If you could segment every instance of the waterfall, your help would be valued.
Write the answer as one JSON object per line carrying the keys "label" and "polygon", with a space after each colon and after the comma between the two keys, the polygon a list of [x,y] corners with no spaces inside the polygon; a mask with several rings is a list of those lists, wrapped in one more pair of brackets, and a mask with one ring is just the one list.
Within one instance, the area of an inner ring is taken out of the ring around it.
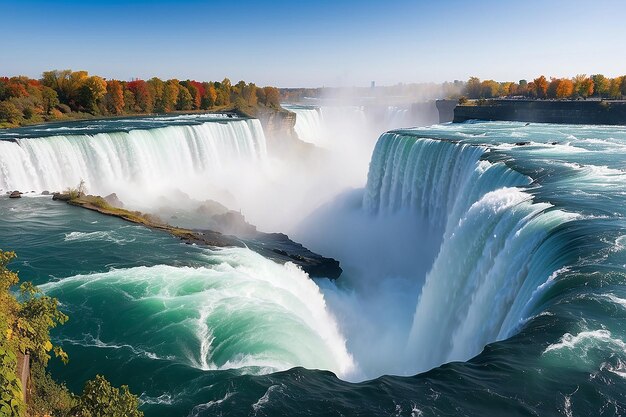
{"label": "waterfall", "polygon": [[324,140],[324,135],[322,113],[321,109],[316,107],[292,106],[284,106],[289,110],[296,113],[296,123],[294,127],[299,139],[306,142],[321,145]]}
{"label": "waterfall", "polygon": [[409,212],[423,224],[424,245],[436,245],[435,256],[418,293],[414,315],[408,337],[405,363],[412,372],[426,370],[452,360],[465,360],[479,353],[486,344],[509,337],[524,318],[527,299],[516,300],[524,287],[536,288],[554,272],[554,263],[537,253],[550,253],[539,249],[556,227],[574,218],[571,214],[553,208],[550,204],[533,202],[532,195],[525,191],[530,179],[509,168],[502,162],[492,163],[483,159],[486,147],[440,140],[420,138],[409,134],[389,133],[381,136],[374,151],[363,201],[364,210],[379,219],[391,218],[399,213]]}
{"label": "waterfall", "polygon": [[72,134],[33,138],[19,138],[12,141],[0,141],[0,190],[41,191],[58,191],[77,185],[81,179],[85,181],[90,192],[102,194],[127,189],[140,190],[159,185],[174,186],[185,183],[194,178],[202,179],[206,182],[209,178],[226,174],[234,164],[244,162],[251,164],[264,162],[267,153],[265,138],[259,120],[253,119],[202,123],[193,125],[176,125],[147,129],[140,129],[89,134]]}

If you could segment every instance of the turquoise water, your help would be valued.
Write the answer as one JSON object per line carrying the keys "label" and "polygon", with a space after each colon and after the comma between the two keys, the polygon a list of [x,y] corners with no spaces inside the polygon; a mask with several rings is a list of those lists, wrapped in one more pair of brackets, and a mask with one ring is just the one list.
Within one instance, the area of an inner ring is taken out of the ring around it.
{"label": "turquoise water", "polygon": [[365,188],[348,194],[305,221],[316,225],[316,234],[302,232],[303,239],[341,260],[346,272],[336,284],[312,281],[294,266],[281,266],[245,249],[208,250],[184,244],[167,235],[40,197],[0,200],[0,232],[2,248],[19,252],[13,268],[60,300],[71,321],[55,331],[54,338],[69,352],[71,360],[67,367],[53,361],[52,373],[75,389],[99,372],[117,384],[126,383],[141,396],[147,416],[226,415],[522,415],[623,415],[626,411],[626,252],[626,128],[492,123],[437,126],[390,132],[378,139]]}

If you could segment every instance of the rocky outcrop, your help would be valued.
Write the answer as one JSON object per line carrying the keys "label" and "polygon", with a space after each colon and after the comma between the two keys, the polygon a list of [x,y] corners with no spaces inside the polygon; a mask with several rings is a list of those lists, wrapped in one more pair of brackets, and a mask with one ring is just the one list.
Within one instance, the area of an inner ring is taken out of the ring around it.
{"label": "rocky outcrop", "polygon": [[454,110],[458,103],[458,100],[444,99],[446,100],[437,100],[436,105],[439,115],[439,123],[453,122],[454,116]]}
{"label": "rocky outcrop", "polygon": [[229,211],[214,216],[223,216],[231,222],[231,227],[243,232],[241,236],[226,234],[213,230],[188,229],[172,226],[163,222],[158,216],[112,207],[103,197],[87,195],[75,199],[68,193],[55,193],[53,199],[115,217],[153,229],[167,232],[189,244],[216,247],[246,247],[268,258],[282,263],[291,262],[299,266],[312,277],[336,279],[341,275],[342,270],[337,260],[324,257],[309,250],[300,244],[291,240],[287,235],[276,233],[268,233],[258,232],[255,227],[247,223],[241,214],[237,212]]}
{"label": "rocky outcrop", "polygon": [[69,201],[73,198],[72,197],[69,193],[64,193],[55,192],[53,195],[52,199],[56,201]]}
{"label": "rocky outcrop", "polygon": [[286,138],[297,139],[297,136],[295,132],[296,114],[285,109],[275,110],[277,109],[261,108],[256,116],[260,121],[263,127],[265,135],[269,140],[273,140],[275,138]]}
{"label": "rocky outcrop", "polygon": [[468,120],[503,121],[514,121],[544,123],[569,124],[612,125],[626,125],[626,101],[570,100],[566,101],[546,100],[488,100],[483,103],[471,102],[465,105],[458,105],[454,110],[454,122],[463,122]]}
{"label": "rocky outcrop", "polygon": [[9,193],[9,198],[15,199],[16,198],[21,198],[22,193],[19,191],[13,191]]}

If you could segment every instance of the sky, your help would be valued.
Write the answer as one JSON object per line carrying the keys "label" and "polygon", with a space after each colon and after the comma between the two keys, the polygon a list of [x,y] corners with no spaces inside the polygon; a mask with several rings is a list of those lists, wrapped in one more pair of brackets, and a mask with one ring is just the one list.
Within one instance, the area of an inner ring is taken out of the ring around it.
{"label": "sky", "polygon": [[124,80],[152,77],[219,81],[225,77],[281,87],[368,86],[372,80],[378,85],[465,80],[471,76],[502,81],[534,78],[538,75],[569,77],[579,74],[602,73],[611,77],[626,74],[626,25],[622,24],[626,11],[626,0],[524,0],[429,0],[274,0],[213,0],[147,1],[96,0],[86,1],[56,0],[0,0],[0,75],[26,75],[37,79],[44,70],[59,69],[86,70],[91,74]]}

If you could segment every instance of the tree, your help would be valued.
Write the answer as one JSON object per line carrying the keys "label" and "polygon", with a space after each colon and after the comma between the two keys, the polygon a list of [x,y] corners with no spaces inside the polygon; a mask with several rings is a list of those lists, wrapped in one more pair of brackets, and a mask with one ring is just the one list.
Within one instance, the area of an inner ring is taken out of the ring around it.
{"label": "tree", "polygon": [[518,94],[526,96],[527,94],[528,96],[528,84],[527,80],[523,79],[519,81]]}
{"label": "tree", "polygon": [[127,86],[128,90],[132,92],[134,96],[135,107],[135,111],[147,113],[152,113],[154,106],[154,99],[150,91],[146,82],[142,80],[136,80],[128,83]]}
{"label": "tree", "polygon": [[157,77],[154,77],[147,81],[148,87],[153,100],[153,106],[155,111],[160,112],[166,112],[167,104],[164,96],[165,90],[165,83]]}
{"label": "tree", "polygon": [[588,77],[584,74],[580,74],[575,76],[572,80],[574,85],[574,93],[581,97],[586,98],[593,94],[594,88],[593,81]]}
{"label": "tree", "polygon": [[533,84],[535,89],[535,93],[538,98],[546,98],[547,94],[548,83],[545,77],[546,76],[541,75],[541,76],[533,80]]}
{"label": "tree", "polygon": [[162,102],[162,106],[160,110],[164,112],[169,112],[177,108],[177,104],[179,99],[179,93],[181,87],[178,80],[172,79],[173,80],[168,80],[164,87]]}
{"label": "tree", "polygon": [[217,92],[214,83],[209,83],[209,85],[207,89],[206,90],[206,102],[208,106],[205,108],[211,108],[215,106],[217,101]]}
{"label": "tree", "polygon": [[3,121],[14,124],[18,124],[22,118],[22,113],[12,102],[6,101],[2,101],[4,102],[0,102],[0,122]]}
{"label": "tree", "polygon": [[594,84],[595,94],[600,97],[607,96],[609,92],[610,82],[604,75],[600,74],[596,74],[591,76]]}
{"label": "tree", "polygon": [[482,88],[481,83],[479,78],[475,77],[470,77],[465,86],[465,95],[470,98],[473,99],[479,98],[481,96]]}
{"label": "tree", "polygon": [[42,94],[43,110],[48,116],[53,108],[60,104],[57,92],[51,88],[46,86],[42,86]]}
{"label": "tree", "polygon": [[103,78],[96,76],[92,76],[84,79],[80,88],[79,87],[76,104],[92,114],[98,113],[98,104],[107,92],[107,83]]}
{"label": "tree", "polygon": [[193,99],[188,89],[184,86],[180,86],[179,91],[177,103],[177,110],[191,110],[193,107]]}
{"label": "tree", "polygon": [[546,94],[548,98],[556,98],[557,96],[557,89],[559,84],[561,80],[557,78],[551,78]]}
{"label": "tree", "polygon": [[249,83],[243,87],[242,95],[247,104],[251,106],[256,106],[258,102],[257,97],[256,90],[257,92],[257,86],[253,83]]}
{"label": "tree", "polygon": [[482,98],[491,98],[499,96],[500,84],[493,80],[486,80],[481,83],[481,87],[480,96]]}
{"label": "tree", "polygon": [[122,85],[119,81],[115,80],[107,81],[106,94],[104,100],[106,110],[111,114],[122,114],[124,110],[125,105],[124,98],[124,93]]}
{"label": "tree", "polygon": [[113,387],[102,375],[97,375],[94,379],[87,382],[84,387],[82,395],[78,399],[77,405],[71,410],[70,415],[77,417],[142,417],[144,413],[138,410],[139,402],[138,398],[129,391],[128,386],[124,385],[119,388]]}
{"label": "tree", "polygon": [[204,91],[202,84],[195,81],[191,81],[187,80],[188,81],[181,82],[181,85],[188,89],[191,95],[192,99],[192,108],[197,110],[201,108],[202,98]]}
{"label": "tree", "polygon": [[561,98],[559,99],[567,98],[571,97],[573,93],[574,89],[574,86],[572,81],[568,79],[560,79],[559,84],[556,91],[556,98]]}
{"label": "tree", "polygon": [[263,88],[263,89],[265,96],[265,103],[267,106],[274,107],[280,107],[280,92],[277,88],[268,86]]}
{"label": "tree", "polygon": [[622,81],[624,77],[618,77],[611,79],[609,87],[609,97],[614,99],[618,99],[621,98],[622,94],[622,87],[623,83]]}

